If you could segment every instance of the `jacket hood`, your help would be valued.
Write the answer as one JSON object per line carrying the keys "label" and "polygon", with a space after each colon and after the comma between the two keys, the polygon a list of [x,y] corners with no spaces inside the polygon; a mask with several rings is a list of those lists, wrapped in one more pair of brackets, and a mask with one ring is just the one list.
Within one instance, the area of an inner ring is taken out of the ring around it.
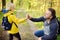
{"label": "jacket hood", "polygon": [[13,14],[14,13],[10,11],[5,14],[4,13],[4,17],[8,16]]}

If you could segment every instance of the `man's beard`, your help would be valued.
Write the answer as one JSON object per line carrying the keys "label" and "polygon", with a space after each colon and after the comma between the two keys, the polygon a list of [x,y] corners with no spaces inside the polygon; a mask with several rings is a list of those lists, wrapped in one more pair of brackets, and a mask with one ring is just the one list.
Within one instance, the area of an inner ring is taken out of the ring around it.
{"label": "man's beard", "polygon": [[52,18],[45,18],[47,20]]}

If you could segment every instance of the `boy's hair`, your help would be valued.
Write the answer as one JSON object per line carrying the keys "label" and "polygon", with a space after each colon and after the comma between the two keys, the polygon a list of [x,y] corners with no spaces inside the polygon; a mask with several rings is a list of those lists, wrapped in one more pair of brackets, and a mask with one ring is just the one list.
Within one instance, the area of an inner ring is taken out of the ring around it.
{"label": "boy's hair", "polygon": [[10,8],[12,7],[13,9],[14,5],[13,3],[7,3],[6,8],[8,10],[12,9]]}
{"label": "boy's hair", "polygon": [[55,9],[51,8],[48,8],[48,10],[52,13],[50,14],[54,17],[52,18],[56,18],[56,13]]}

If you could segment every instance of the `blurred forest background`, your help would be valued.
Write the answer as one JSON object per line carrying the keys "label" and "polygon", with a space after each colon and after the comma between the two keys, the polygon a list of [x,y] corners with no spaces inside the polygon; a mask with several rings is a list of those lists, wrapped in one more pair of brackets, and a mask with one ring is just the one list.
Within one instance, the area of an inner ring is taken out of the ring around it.
{"label": "blurred forest background", "polygon": [[[56,15],[59,18],[60,17],[60,0],[0,0],[0,11],[4,8],[6,8],[6,5],[8,2],[11,2],[15,4],[15,8],[16,10],[23,9],[30,15],[33,17],[37,17],[37,18],[44,15],[43,15],[46,10],[47,9],[51,7],[54,8],[56,10]],[[22,38],[23,37],[22,40],[35,40],[34,37],[31,35],[31,30],[29,30],[30,27],[29,26],[27,23],[22,24],[26,26],[25,28],[26,28],[26,30],[28,30],[27,32],[23,31],[21,34],[23,34]],[[1,22],[2,22],[3,13],[2,12],[0,12],[0,40],[5,40],[6,38],[5,37],[6,36],[4,31],[2,31],[2,29],[1,29]],[[41,22],[41,23],[34,23],[36,26],[37,27],[37,30],[43,29],[43,23]],[[57,40],[60,40],[60,35],[59,34]],[[26,24],[28,25],[28,27],[26,26]],[[14,12],[16,14],[16,11]],[[25,34],[22,33],[25,32]],[[4,37],[5,39],[3,39]],[[24,28],[24,27],[21,27]],[[28,33],[28,32],[30,32]],[[27,28],[26,27],[27,27]],[[33,29],[33,28],[32,28]]]}

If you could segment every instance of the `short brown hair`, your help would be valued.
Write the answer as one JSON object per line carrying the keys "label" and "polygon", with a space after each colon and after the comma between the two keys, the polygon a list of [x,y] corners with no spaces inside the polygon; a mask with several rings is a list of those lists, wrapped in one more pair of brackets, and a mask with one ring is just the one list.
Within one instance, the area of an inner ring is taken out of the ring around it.
{"label": "short brown hair", "polygon": [[51,8],[48,8],[48,10],[52,13],[50,14],[54,17],[52,18],[56,18],[56,13],[55,9]]}

